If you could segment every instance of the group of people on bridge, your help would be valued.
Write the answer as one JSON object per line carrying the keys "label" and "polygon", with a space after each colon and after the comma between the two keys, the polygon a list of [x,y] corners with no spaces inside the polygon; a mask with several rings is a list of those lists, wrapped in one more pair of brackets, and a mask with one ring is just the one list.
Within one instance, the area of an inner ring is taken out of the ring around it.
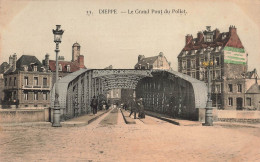
{"label": "group of people on bridge", "polygon": [[[131,99],[123,104],[123,109],[128,110],[126,109],[130,108],[130,113],[129,118],[133,113],[134,115],[134,119],[136,119],[137,112],[139,118],[145,118],[145,114],[144,109],[143,99],[141,98],[135,100],[135,98],[130,97]],[[102,100],[100,103],[99,100],[94,95],[93,97],[90,105],[92,108],[94,116],[96,113],[97,115],[97,111],[99,107],[102,111],[102,109],[106,109],[106,111],[109,107],[109,106],[105,100]],[[118,104],[117,105],[118,107]]]}
{"label": "group of people on bridge", "polygon": [[105,100],[103,100],[99,102],[98,97],[97,99],[94,95],[93,98],[92,98],[90,106],[92,107],[93,113],[94,115],[97,114],[98,107],[100,110],[104,109],[108,110],[109,106]]}
{"label": "group of people on bridge", "polygon": [[131,99],[130,99],[128,103],[124,103],[123,107],[126,111],[129,106],[130,108],[130,113],[129,118],[133,113],[134,115],[134,119],[136,119],[136,115],[138,111],[138,117],[141,118],[145,118],[145,114],[144,109],[143,99],[141,98],[140,98],[135,101],[135,99],[133,98]]}

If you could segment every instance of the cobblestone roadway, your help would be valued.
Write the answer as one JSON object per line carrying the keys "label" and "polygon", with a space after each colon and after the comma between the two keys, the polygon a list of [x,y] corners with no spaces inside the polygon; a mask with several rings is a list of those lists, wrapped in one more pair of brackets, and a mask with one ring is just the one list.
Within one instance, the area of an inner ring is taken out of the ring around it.
{"label": "cobblestone roadway", "polygon": [[103,125],[99,123],[105,118],[109,119],[108,113],[89,125],[81,127],[69,127],[55,128],[44,126],[30,126],[2,127],[0,133],[0,161],[260,161],[260,136],[260,128],[225,128],[218,126],[211,127],[193,126],[178,126],[146,116],[145,122],[136,119],[137,124],[125,125],[122,116],[119,112],[118,114],[118,120],[111,125]]}

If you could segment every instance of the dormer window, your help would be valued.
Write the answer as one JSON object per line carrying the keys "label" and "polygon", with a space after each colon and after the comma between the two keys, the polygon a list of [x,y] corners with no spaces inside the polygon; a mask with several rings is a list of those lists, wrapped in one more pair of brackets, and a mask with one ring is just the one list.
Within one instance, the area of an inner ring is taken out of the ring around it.
{"label": "dormer window", "polygon": [[61,70],[62,72],[62,65],[60,63],[58,68],[60,72]]}
{"label": "dormer window", "polygon": [[206,35],[205,38],[205,42],[213,42],[213,35]]}
{"label": "dormer window", "polygon": [[37,66],[35,64],[33,67],[33,71],[37,71]]}
{"label": "dormer window", "polygon": [[26,65],[24,65],[24,71],[28,71],[28,66]]}
{"label": "dormer window", "polygon": [[71,71],[70,66],[71,65],[67,65],[67,72],[70,72]]}

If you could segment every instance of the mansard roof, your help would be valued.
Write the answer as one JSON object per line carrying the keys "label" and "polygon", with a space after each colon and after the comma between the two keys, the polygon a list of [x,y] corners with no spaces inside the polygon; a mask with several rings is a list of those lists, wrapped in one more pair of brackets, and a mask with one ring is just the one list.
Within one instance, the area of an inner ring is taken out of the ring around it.
{"label": "mansard roof", "polygon": [[0,66],[0,74],[3,74],[10,66],[7,62],[3,62]]}
{"label": "mansard roof", "polygon": [[148,63],[151,65],[157,60],[159,56],[153,56],[151,57],[143,58],[139,60],[137,64],[136,63],[135,67],[140,65],[141,63],[141,66],[147,66]]}
{"label": "mansard roof", "polygon": [[28,68],[27,72],[28,71],[34,71],[33,66],[37,65],[37,71],[42,72],[43,70],[43,66],[41,62],[34,56],[28,55],[23,55],[17,60],[16,65],[16,69],[17,70],[13,71],[13,68],[10,68],[6,73],[6,74],[13,73],[11,72],[16,73],[19,71],[24,71],[24,67],[27,66]]}
{"label": "mansard roof", "polygon": [[244,48],[240,39],[234,26],[230,26],[229,31],[230,32],[226,32],[220,33],[218,29],[213,30],[215,31],[210,31],[211,33],[213,32],[213,41],[211,42],[205,42],[204,40],[205,34],[208,32],[204,31],[203,33],[201,32],[198,33],[198,37],[194,39],[192,35],[187,35],[186,38],[186,43],[184,47],[178,57],[179,57],[182,55],[182,51],[185,51],[198,50],[203,48],[212,47],[214,48],[220,46],[220,47],[224,47],[228,46],[229,47],[240,48]]}

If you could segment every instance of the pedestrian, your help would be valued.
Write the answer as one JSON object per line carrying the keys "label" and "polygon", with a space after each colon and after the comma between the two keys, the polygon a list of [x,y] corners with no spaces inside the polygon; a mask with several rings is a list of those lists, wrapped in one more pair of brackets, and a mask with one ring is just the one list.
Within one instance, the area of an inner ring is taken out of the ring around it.
{"label": "pedestrian", "polygon": [[131,100],[130,98],[129,105],[131,111],[129,117],[133,114],[131,113],[134,113],[134,119],[136,119],[136,113],[137,109],[135,100],[133,97]]}
{"label": "pedestrian", "polygon": [[144,110],[143,99],[141,98],[137,101],[137,105],[139,112],[138,117],[141,118],[145,118],[145,114]]}
{"label": "pedestrian", "polygon": [[127,110],[127,104],[128,103],[124,102],[123,107],[123,109]]}
{"label": "pedestrian", "polygon": [[90,107],[91,106],[93,110],[93,114],[96,115],[97,113],[98,101],[95,96],[95,94],[92,99],[91,103]]}

